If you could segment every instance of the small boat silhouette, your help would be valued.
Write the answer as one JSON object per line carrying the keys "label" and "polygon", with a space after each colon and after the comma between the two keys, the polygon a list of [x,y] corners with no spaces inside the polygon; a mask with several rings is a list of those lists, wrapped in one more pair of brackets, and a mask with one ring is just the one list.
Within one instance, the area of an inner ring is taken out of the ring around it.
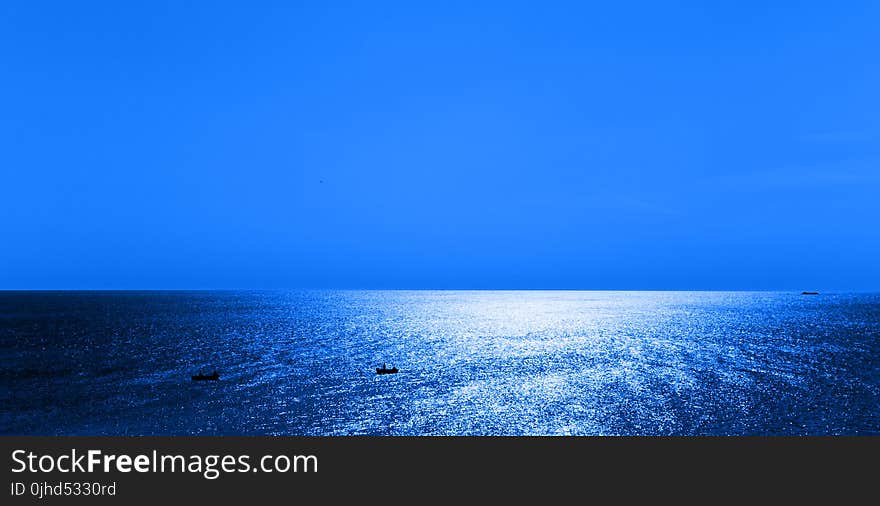
{"label": "small boat silhouette", "polygon": [[387,368],[385,363],[382,364],[384,365],[380,368],[376,368],[376,372],[380,375],[385,374],[395,374],[399,372],[398,368],[396,367],[391,368]]}
{"label": "small boat silhouette", "polygon": [[194,381],[215,381],[219,380],[219,373],[215,370],[211,375],[205,375],[200,372],[200,373],[196,375],[192,375],[191,378]]}
{"label": "small boat silhouette", "polygon": [[819,292],[813,291],[804,291],[800,294],[805,295],[819,295]]}

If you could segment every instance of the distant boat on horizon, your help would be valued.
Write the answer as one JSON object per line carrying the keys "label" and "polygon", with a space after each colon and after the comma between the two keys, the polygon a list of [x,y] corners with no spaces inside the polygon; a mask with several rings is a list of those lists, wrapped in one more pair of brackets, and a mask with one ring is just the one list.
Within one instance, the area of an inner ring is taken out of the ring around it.
{"label": "distant boat on horizon", "polygon": [[199,374],[191,376],[192,381],[215,381],[219,380],[219,374],[215,369],[211,375],[205,375],[200,372]]}
{"label": "distant boat on horizon", "polygon": [[813,291],[802,291],[801,295],[819,295],[819,292]]}

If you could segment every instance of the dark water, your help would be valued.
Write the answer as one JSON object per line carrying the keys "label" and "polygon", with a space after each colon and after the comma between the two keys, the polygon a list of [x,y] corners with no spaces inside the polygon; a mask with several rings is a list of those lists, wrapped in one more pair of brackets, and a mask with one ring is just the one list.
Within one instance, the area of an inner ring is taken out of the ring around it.
{"label": "dark water", "polygon": [[[710,293],[706,292],[559,292],[331,291],[311,292],[0,292],[0,434],[157,434],[426,435],[799,434],[880,434],[880,294]],[[220,382],[192,383],[190,374],[220,370]],[[400,367],[400,374],[378,376],[373,369],[383,362]]]}

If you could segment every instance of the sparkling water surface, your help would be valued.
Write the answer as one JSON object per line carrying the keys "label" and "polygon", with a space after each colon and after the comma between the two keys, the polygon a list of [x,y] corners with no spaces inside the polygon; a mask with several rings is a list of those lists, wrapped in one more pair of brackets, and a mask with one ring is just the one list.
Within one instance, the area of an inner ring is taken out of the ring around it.
{"label": "sparkling water surface", "polygon": [[[209,292],[0,292],[0,434],[137,435],[169,434],[388,435],[675,435],[880,434],[880,294],[820,294],[745,292],[381,291]],[[220,382],[192,382],[191,374],[219,370]],[[400,374],[378,376],[374,369],[384,363],[400,367]]]}

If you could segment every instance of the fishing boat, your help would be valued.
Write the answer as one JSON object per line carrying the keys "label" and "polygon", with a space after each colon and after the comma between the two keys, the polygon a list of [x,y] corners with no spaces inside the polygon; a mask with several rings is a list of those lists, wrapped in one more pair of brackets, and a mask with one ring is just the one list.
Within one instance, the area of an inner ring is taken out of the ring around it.
{"label": "fishing boat", "polygon": [[399,370],[397,367],[387,368],[385,363],[384,362],[381,368],[376,368],[376,373],[380,375],[385,374],[395,374],[399,372]]}
{"label": "fishing boat", "polygon": [[215,381],[219,380],[219,373],[215,370],[211,375],[207,375],[200,373],[196,375],[192,375],[191,378],[194,381]]}

